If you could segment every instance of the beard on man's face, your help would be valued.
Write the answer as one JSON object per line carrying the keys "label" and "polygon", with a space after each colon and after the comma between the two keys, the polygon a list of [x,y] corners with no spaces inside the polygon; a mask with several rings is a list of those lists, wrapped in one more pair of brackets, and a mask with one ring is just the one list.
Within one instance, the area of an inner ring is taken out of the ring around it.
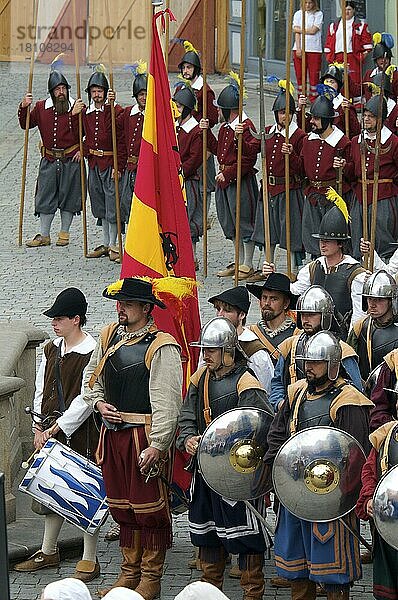
{"label": "beard on man's face", "polygon": [[308,384],[308,391],[313,394],[316,390],[316,388],[321,386],[328,382],[329,379],[328,372],[327,372],[323,375],[319,377],[316,377],[311,373],[306,372],[306,377]]}
{"label": "beard on man's face", "polygon": [[54,104],[56,112],[61,115],[67,113],[69,109],[69,101],[66,96],[60,96],[54,99]]}

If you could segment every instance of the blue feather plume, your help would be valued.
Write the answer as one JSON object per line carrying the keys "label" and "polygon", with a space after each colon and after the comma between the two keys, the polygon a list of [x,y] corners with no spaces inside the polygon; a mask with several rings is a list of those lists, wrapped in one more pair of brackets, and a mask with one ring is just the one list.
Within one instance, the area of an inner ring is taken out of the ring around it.
{"label": "blue feather plume", "polygon": [[382,42],[388,49],[392,49],[394,46],[394,39],[392,35],[388,33],[382,33]]}
{"label": "blue feather plume", "polygon": [[331,87],[322,83],[318,83],[316,87],[316,90],[319,96],[324,96],[331,101],[338,96],[338,91]]}
{"label": "blue feather plume", "polygon": [[281,80],[280,79],[276,74],[270,74],[272,75],[267,75],[265,79],[267,83],[277,83]]}

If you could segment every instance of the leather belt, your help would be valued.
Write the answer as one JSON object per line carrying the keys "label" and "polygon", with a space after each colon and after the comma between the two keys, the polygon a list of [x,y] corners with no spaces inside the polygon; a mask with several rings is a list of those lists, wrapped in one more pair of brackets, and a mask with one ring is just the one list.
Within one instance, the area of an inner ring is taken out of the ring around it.
{"label": "leather belt", "polygon": [[138,425],[146,425],[151,424],[152,420],[152,415],[150,414],[128,413],[126,412],[119,412],[123,422],[126,423]]}
{"label": "leather belt", "polygon": [[[393,179],[385,178],[381,178],[383,179],[379,179],[378,182],[379,184],[386,183],[393,183],[394,180]],[[371,180],[366,180],[366,184],[368,185],[370,184],[374,184],[374,180],[373,179]]]}
{"label": "leather belt", "polygon": [[43,146],[42,146],[41,150],[41,154],[43,157],[46,156],[57,159],[65,159],[67,154],[79,148],[79,144],[76,144],[72,146],[65,149],[55,149],[57,148],[51,149],[51,150]]}
{"label": "leather belt", "polygon": [[[277,177],[270,175],[268,177],[268,184],[271,186],[281,185],[285,185],[286,181],[286,177]],[[290,184],[300,183],[300,178],[296,176],[292,176],[288,179]]]}
{"label": "leather belt", "polygon": [[97,157],[112,156],[113,156],[113,151],[99,150],[89,149],[89,154],[90,154]]}
{"label": "leather belt", "polygon": [[309,180],[309,185],[314,188],[319,189],[329,187],[335,187],[336,185],[336,181],[335,179],[333,180],[322,181],[320,180]]}
{"label": "leather belt", "polygon": [[138,162],[138,156],[132,155],[134,156],[129,156],[127,160],[127,163],[132,164],[137,164]]}

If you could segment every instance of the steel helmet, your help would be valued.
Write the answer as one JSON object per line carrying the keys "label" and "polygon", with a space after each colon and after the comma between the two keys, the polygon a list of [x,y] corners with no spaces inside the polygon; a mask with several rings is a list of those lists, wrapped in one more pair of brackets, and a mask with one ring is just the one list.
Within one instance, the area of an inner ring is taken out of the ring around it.
{"label": "steel helmet", "polygon": [[334,311],[334,303],[332,298],[328,292],[322,287],[318,285],[312,285],[298,299],[296,308],[297,314],[297,323],[298,327],[301,327],[301,317],[300,313],[321,313],[321,329],[328,330],[331,328]]}
{"label": "steel helmet", "polygon": [[304,349],[303,356],[296,358],[300,358],[305,361],[324,361],[328,362],[328,380],[335,381],[338,376],[342,356],[342,352],[340,344],[336,337],[329,331],[320,331],[309,338],[309,339]]}
{"label": "steel helmet", "polygon": [[225,366],[230,366],[233,364],[235,356],[235,349],[239,348],[237,331],[234,325],[227,318],[221,317],[215,317],[202,327],[200,338],[197,342],[191,342],[190,346],[204,348],[218,348],[222,349],[222,364]]}
{"label": "steel helmet", "polygon": [[398,314],[397,307],[397,284],[394,278],[385,270],[378,270],[369,277],[365,282],[363,286],[362,297],[362,308],[365,313],[368,308],[366,300],[368,298],[384,298],[391,299],[394,317]]}

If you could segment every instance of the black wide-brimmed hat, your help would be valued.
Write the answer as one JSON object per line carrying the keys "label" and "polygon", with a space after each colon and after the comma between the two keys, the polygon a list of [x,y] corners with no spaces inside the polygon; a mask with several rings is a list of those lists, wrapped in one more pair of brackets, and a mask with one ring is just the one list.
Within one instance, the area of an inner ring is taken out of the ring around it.
{"label": "black wide-brimmed hat", "polygon": [[249,294],[247,290],[244,286],[236,286],[238,287],[231,288],[223,292],[208,299],[208,303],[214,304],[217,300],[228,304],[237,307],[241,311],[247,314],[249,310],[250,306],[250,301]]}
{"label": "black wide-brimmed hat", "polygon": [[151,282],[141,279],[132,277],[119,280],[105,288],[102,295],[106,298],[114,300],[127,301],[134,301],[152,304],[164,309],[167,307],[163,302],[156,298],[153,292]]}
{"label": "black wide-brimmed hat", "polygon": [[83,293],[77,288],[67,288],[60,293],[56,298],[52,306],[43,313],[45,315],[51,318],[58,317],[69,317],[71,318],[77,315],[85,315],[87,310],[87,302]]}
{"label": "black wide-brimmed hat", "polygon": [[251,284],[247,284],[246,289],[252,294],[260,300],[264,289],[278,291],[286,295],[290,300],[290,304],[289,308],[293,309],[296,305],[297,300],[298,296],[292,293],[290,289],[290,279],[285,275],[281,273],[270,273],[267,278],[262,285]]}

